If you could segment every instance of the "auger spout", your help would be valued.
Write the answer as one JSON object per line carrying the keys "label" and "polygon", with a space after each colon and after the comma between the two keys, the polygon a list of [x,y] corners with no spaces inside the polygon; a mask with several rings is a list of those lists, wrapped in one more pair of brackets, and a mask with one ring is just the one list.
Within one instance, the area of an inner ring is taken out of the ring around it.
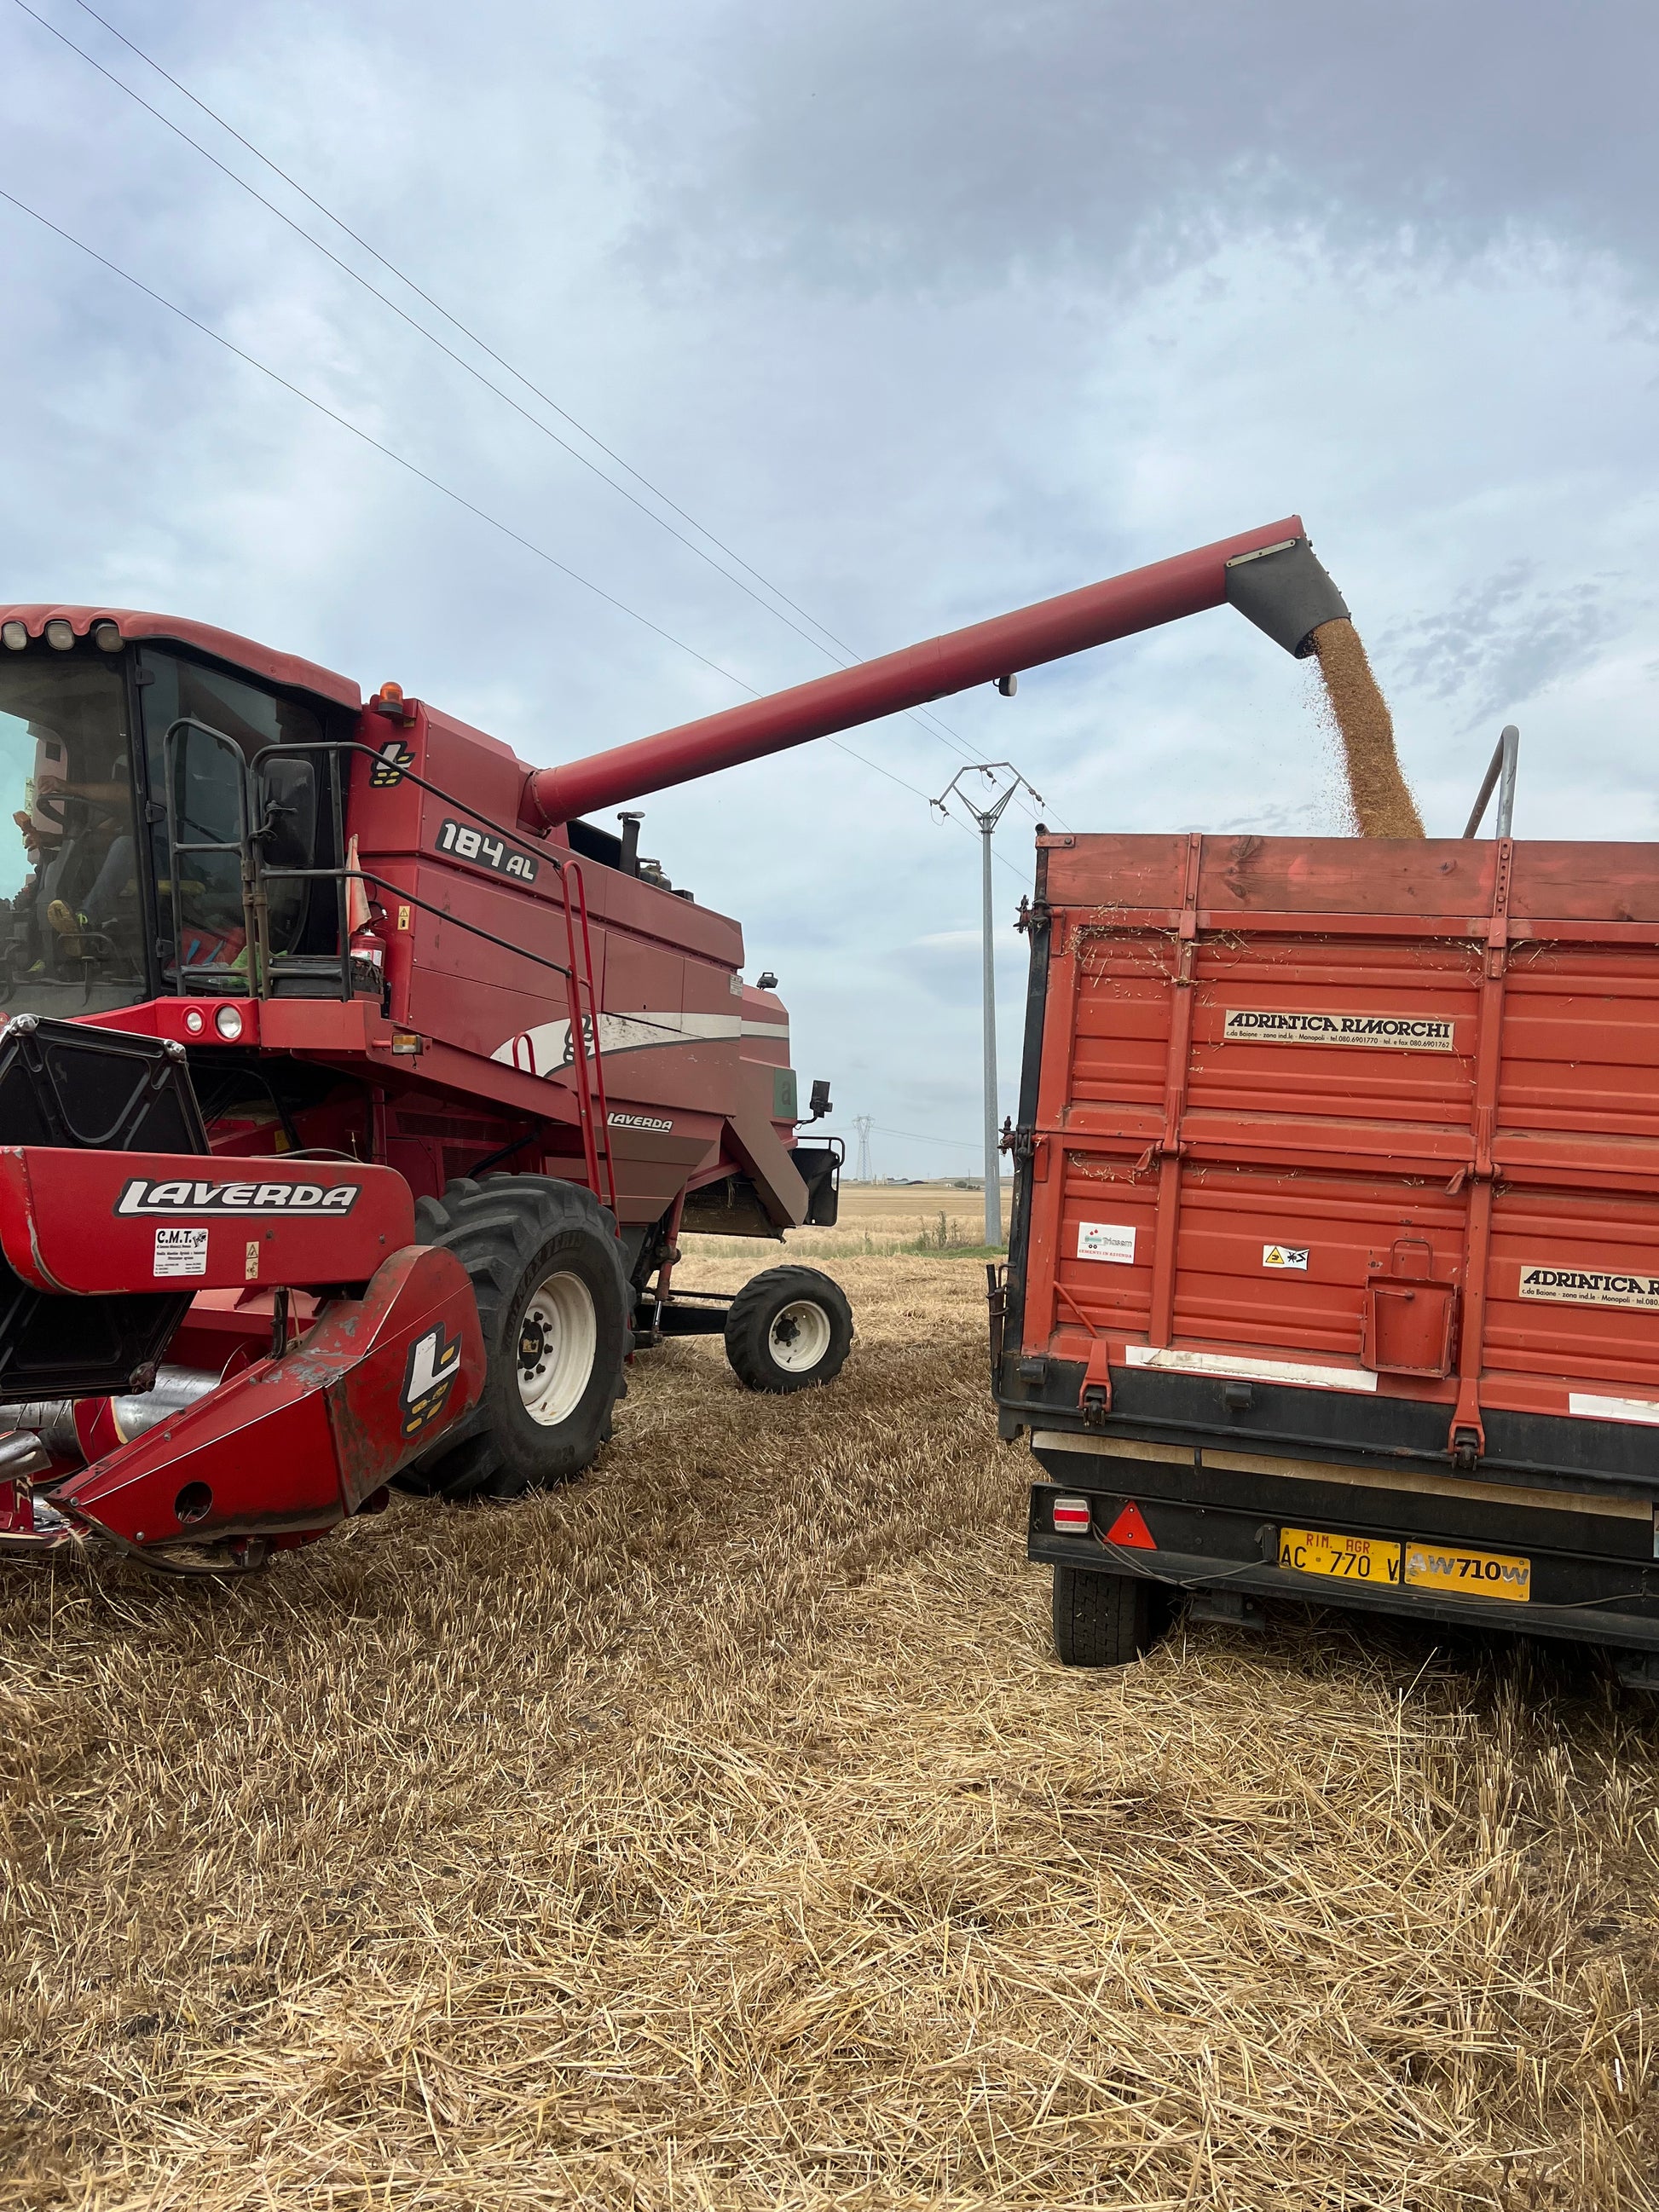
{"label": "auger spout", "polygon": [[1310,548],[1299,516],[1291,517],[608,750],[532,774],[526,786],[522,817],[538,825],[561,823],[721,769],[895,714],[1230,602],[1293,653],[1300,652],[1314,626],[1347,610]]}

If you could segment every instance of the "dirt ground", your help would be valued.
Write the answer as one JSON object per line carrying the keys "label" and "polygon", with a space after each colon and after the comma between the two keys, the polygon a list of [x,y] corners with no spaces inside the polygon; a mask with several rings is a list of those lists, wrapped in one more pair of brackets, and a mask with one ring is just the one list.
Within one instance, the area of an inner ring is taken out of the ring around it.
{"label": "dirt ground", "polygon": [[[1123,1674],[1062,1673],[1049,1656],[1045,1578],[1022,1560],[1024,1450],[996,1443],[986,1394],[981,1271],[970,1258],[857,1255],[826,1261],[854,1297],[861,1334],[840,1384],[794,1400],[746,1396],[709,1342],[641,1357],[612,1447],[581,1486],[507,1507],[461,1511],[407,1500],[240,1587],[204,1589],[77,1564],[0,1571],[5,1893],[0,2205],[20,2208],[336,2208],[890,2207],[1631,2208],[1659,2203],[1650,2009],[1658,1997],[1659,1719],[1615,1696],[1602,1662],[1283,1609],[1262,1636],[1194,1627]],[[776,1250],[715,1248],[687,1262],[693,1283],[731,1285]]]}

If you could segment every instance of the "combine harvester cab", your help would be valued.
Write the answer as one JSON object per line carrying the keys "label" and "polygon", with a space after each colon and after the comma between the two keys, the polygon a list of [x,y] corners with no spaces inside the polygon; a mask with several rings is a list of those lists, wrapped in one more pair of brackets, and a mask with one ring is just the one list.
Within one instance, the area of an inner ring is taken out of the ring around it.
{"label": "combine harvester cab", "polygon": [[1259,1598],[1283,1595],[1613,1646],[1630,1680],[1647,1680],[1659,1647],[1659,855],[1652,844],[1049,835],[1040,838],[1012,1245],[994,1359],[1004,1435],[1027,1434],[1042,1475],[1031,1492],[1029,1554],[1054,1567],[1056,1645],[1072,1663],[1115,1664],[1144,1650],[1181,1589],[1208,1616],[1249,1620]]}
{"label": "combine harvester cab", "polygon": [[[846,1357],[853,1325],[840,1289],[811,1270],[775,1269],[736,1301],[676,1295],[672,1278],[682,1224],[772,1238],[800,1220],[834,1221],[840,1144],[799,1141],[799,1125],[828,1111],[827,1085],[803,1116],[789,1060],[788,1016],[773,990],[745,985],[738,925],[698,905],[638,851],[636,817],[616,836],[580,819],[550,822],[530,801],[532,771],[506,744],[387,685],[367,702],[349,678],[197,623],[107,609],[0,607],[0,771],[12,791],[13,858],[0,866],[0,1033],[39,1054],[59,1027],[145,1046],[195,1099],[189,1135],[133,1137],[140,1152],[210,1155],[225,1186],[343,1188],[349,1170],[361,1195],[325,1223],[337,1250],[289,1248],[299,1224],[290,1211],[270,1251],[218,1226],[219,1199],[180,1212],[174,1237],[117,1224],[104,1267],[40,1283],[34,1332],[72,1347],[112,1298],[160,1299],[171,1316],[167,1342],[102,1364],[103,1413],[64,1409],[82,1388],[71,1358],[10,1393],[51,1446],[14,1445],[16,1533],[32,1539],[26,1469],[67,1525],[98,1525],[142,1549],[181,1539],[164,1514],[120,1514],[93,1474],[117,1441],[154,1457],[207,1434],[210,1391],[252,1402],[233,1368],[261,1366],[283,1305],[319,1380],[331,1285],[362,1289],[398,1249],[431,1249],[406,1269],[414,1283],[464,1278],[485,1357],[481,1387],[450,1389],[413,1452],[368,1455],[375,1481],[446,1498],[507,1497],[579,1474],[605,1443],[631,1351],[672,1334],[722,1331],[743,1382],[785,1391],[830,1380]],[[289,1496],[294,1430],[222,1528],[223,1480],[194,1539],[204,1559],[358,1509],[319,1459],[317,1495]],[[97,1245],[111,1231],[109,1173],[30,1158],[14,1191],[20,1281],[30,1236]],[[120,1150],[95,1111],[69,1136],[0,1122],[0,1145]],[[374,1208],[397,1224],[368,1255],[357,1231]],[[189,1181],[154,1160],[152,1183]]]}

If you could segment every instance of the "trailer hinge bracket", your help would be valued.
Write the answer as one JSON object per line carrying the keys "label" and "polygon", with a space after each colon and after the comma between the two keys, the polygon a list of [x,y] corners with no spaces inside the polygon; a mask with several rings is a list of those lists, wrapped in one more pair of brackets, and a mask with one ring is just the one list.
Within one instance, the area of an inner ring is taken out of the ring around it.
{"label": "trailer hinge bracket", "polygon": [[1097,1337],[1091,1348],[1079,1395],[1079,1406],[1086,1425],[1103,1427],[1112,1407],[1112,1386],[1106,1339]]}
{"label": "trailer hinge bracket", "polygon": [[1046,899],[1030,900],[1022,894],[1015,921],[1015,927],[1022,933],[1036,929],[1045,929],[1049,927],[1052,918],[1052,907]]}
{"label": "trailer hinge bracket", "polygon": [[1005,1117],[999,1148],[1000,1152],[1010,1154],[1016,1162],[1028,1161],[1034,1157],[1036,1140],[1036,1131],[1031,1125],[1012,1126],[1011,1117]]}
{"label": "trailer hinge bracket", "polygon": [[1473,1426],[1455,1423],[1449,1443],[1449,1449],[1454,1466],[1461,1472],[1474,1472],[1485,1451],[1484,1427],[1478,1423]]}

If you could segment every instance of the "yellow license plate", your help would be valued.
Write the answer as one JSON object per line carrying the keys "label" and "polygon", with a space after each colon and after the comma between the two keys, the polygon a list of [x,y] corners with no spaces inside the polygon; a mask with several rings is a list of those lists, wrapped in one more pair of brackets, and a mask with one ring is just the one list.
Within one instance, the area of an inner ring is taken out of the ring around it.
{"label": "yellow license plate", "polygon": [[1530,1595],[1530,1561],[1528,1558],[1479,1551],[1445,1542],[1407,1539],[1404,1547],[1404,1582],[1407,1586],[1460,1596],[1527,1602]]}
{"label": "yellow license plate", "polygon": [[1400,1582],[1401,1547],[1399,1542],[1285,1527],[1279,1531],[1279,1564],[1281,1568],[1362,1583],[1395,1585]]}

